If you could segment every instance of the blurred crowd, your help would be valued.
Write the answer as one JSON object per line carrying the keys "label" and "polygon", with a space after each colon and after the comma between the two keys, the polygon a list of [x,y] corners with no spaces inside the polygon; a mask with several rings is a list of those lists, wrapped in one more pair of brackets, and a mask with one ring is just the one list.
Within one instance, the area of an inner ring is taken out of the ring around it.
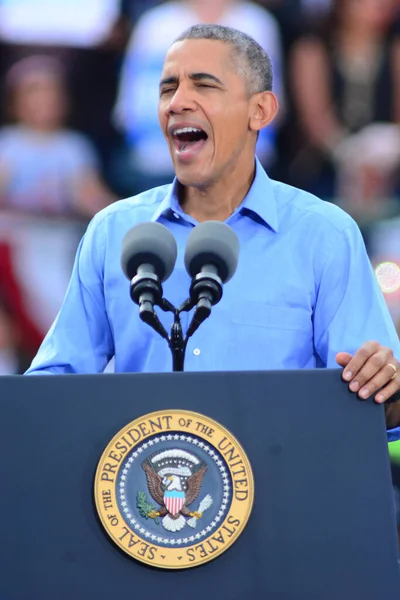
{"label": "blurred crowd", "polygon": [[157,121],[158,83],[164,56],[173,39],[193,23],[212,22],[232,26],[251,34],[271,56],[280,108],[279,118],[260,135],[257,154],[271,176],[307,190],[348,210],[360,224],[375,269],[395,320],[400,318],[400,0],[115,0],[0,0],[0,374],[23,372],[58,311],[67,286],[77,244],[91,216],[110,203],[173,180],[171,160]]}

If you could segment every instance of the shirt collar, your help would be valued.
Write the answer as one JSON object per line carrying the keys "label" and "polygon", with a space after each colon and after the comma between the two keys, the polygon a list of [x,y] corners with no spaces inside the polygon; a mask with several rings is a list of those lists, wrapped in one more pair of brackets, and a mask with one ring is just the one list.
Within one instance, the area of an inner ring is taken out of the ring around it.
{"label": "shirt collar", "polygon": [[179,182],[175,176],[173,183],[168,186],[164,197],[154,213],[151,219],[153,221],[158,221],[161,215],[172,217],[172,215],[178,213],[183,216],[182,210],[179,203],[178,196],[178,190]]}
{"label": "shirt collar", "polygon": [[253,183],[249,191],[238,210],[241,212],[249,211],[257,216],[269,227],[276,233],[278,230],[278,216],[275,196],[272,184],[270,179],[266,173],[258,159],[256,157],[256,171]]}
{"label": "shirt collar", "polygon": [[[255,178],[249,191],[242,203],[238,208],[236,212],[244,213],[248,211],[256,215],[269,227],[276,233],[278,230],[278,216],[276,202],[274,192],[271,181],[257,158],[256,159],[256,167]],[[178,186],[180,185],[176,177],[173,182],[166,191],[166,194],[157,209],[154,213],[151,220],[156,221],[163,215],[170,217],[174,214],[178,214],[184,218],[188,219],[188,216],[183,213],[178,200]]]}

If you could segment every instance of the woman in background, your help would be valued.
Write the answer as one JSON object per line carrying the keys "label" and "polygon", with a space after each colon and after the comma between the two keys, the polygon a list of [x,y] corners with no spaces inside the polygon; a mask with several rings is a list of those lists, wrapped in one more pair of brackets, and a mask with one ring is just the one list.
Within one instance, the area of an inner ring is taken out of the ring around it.
{"label": "woman in background", "polygon": [[90,141],[83,135],[64,126],[67,110],[67,103],[63,67],[56,59],[45,56],[32,56],[16,63],[7,74],[6,86],[12,123],[0,129],[0,251],[0,295],[14,298],[7,305],[15,312],[17,304],[22,310],[15,315],[17,328],[21,330],[21,339],[27,339],[33,327],[38,333],[33,337],[41,338],[57,315],[67,288],[75,252],[84,226],[95,213],[115,199],[101,180],[96,153]]}
{"label": "woman in background", "polygon": [[63,69],[61,64],[54,58],[43,56],[33,56],[17,62],[7,74],[6,86],[9,102],[9,110],[14,122],[0,130],[0,207],[34,214],[67,216],[78,215],[90,218],[114,199],[110,192],[101,181],[96,153],[88,139],[81,134],[64,127],[67,108],[67,102]]}

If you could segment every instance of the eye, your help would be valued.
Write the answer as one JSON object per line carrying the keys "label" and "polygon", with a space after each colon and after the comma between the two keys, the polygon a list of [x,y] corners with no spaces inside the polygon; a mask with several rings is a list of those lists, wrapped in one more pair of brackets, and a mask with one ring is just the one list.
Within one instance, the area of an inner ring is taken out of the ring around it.
{"label": "eye", "polygon": [[160,96],[162,96],[173,92],[176,90],[173,88],[165,88],[161,90],[160,91]]}
{"label": "eye", "polygon": [[203,83],[199,83],[198,85],[197,83],[197,87],[208,88],[215,88],[215,86],[213,85]]}

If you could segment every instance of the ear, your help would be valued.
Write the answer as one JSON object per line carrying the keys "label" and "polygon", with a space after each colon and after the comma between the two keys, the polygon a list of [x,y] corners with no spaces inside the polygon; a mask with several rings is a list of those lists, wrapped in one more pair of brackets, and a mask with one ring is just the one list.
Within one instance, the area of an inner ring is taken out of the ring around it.
{"label": "ear", "polygon": [[266,91],[254,95],[252,99],[249,127],[252,131],[259,131],[272,122],[276,115],[279,107],[277,97],[272,92]]}

